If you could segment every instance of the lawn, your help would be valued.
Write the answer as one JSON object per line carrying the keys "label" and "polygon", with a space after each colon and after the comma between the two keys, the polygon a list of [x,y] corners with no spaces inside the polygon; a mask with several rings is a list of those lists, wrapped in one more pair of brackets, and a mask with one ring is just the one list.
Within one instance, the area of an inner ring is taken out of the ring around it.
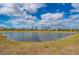
{"label": "lawn", "polygon": [[79,54],[79,34],[75,34],[61,40],[62,39],[55,41],[41,42],[19,42],[9,41],[8,38],[7,40],[5,36],[2,36],[0,33],[0,54],[3,55],[18,55],[16,54],[21,55],[63,55],[61,54],[65,55],[64,54],[66,55]]}

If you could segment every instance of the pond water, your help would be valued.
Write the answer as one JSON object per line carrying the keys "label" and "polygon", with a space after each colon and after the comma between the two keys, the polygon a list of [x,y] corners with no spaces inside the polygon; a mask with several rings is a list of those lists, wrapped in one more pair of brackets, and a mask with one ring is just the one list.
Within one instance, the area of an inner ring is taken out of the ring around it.
{"label": "pond water", "polygon": [[35,41],[42,42],[40,41],[45,41],[56,40],[67,37],[68,36],[74,33],[70,33],[56,32],[3,32],[5,33],[1,33],[6,36],[7,36],[7,38],[11,40],[22,41],[33,41],[31,42]]}

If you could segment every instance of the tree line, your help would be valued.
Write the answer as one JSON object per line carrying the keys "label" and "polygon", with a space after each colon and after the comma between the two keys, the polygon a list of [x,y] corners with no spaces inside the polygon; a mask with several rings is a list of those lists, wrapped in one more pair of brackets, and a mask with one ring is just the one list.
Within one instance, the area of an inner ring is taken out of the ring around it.
{"label": "tree line", "polygon": [[26,29],[28,28],[23,28],[19,29],[13,28],[1,27],[0,26],[0,30],[32,30],[30,31],[35,30],[41,30],[54,31],[79,31],[79,29],[61,29],[63,28],[53,29],[46,28],[42,29],[34,28],[30,28]]}

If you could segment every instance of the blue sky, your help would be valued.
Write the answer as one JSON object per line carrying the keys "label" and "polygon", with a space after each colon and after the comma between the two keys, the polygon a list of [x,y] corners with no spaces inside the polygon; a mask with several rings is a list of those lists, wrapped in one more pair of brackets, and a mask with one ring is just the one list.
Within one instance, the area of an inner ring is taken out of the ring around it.
{"label": "blue sky", "polygon": [[64,28],[70,28],[68,29],[72,28],[75,29],[79,29],[79,4],[77,3],[25,3],[27,4],[23,3],[13,3],[15,4],[11,3],[1,3],[0,6],[0,26],[11,28],[24,28],[22,27],[27,28],[33,28],[37,27],[38,29],[48,27],[51,29]]}
{"label": "blue sky", "polygon": [[68,4],[69,3],[64,4],[60,3],[46,3],[46,6],[39,9],[39,12],[38,12],[34,14],[31,14],[38,17],[39,19],[40,17],[41,14],[49,13],[47,12],[52,13],[61,12],[65,12],[65,16],[69,16],[71,13],[70,12],[71,8],[72,10],[73,8],[70,3]]}

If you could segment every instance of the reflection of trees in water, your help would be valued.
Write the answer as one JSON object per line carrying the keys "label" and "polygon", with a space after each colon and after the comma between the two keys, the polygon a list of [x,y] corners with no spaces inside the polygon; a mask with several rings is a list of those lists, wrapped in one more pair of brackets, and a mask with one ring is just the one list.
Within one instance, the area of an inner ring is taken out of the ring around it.
{"label": "reflection of trees in water", "polygon": [[39,41],[41,41],[39,36],[37,32],[33,32],[35,33],[32,33],[32,37],[33,41],[41,42]]}
{"label": "reflection of trees in water", "polygon": [[59,33],[55,32],[57,33],[51,32],[5,32],[2,34],[6,34],[6,37],[7,35],[9,39],[13,39],[17,41],[28,41],[26,42],[31,41],[35,41],[39,42],[43,41],[47,41],[60,39],[68,36],[72,34],[73,33]]}

